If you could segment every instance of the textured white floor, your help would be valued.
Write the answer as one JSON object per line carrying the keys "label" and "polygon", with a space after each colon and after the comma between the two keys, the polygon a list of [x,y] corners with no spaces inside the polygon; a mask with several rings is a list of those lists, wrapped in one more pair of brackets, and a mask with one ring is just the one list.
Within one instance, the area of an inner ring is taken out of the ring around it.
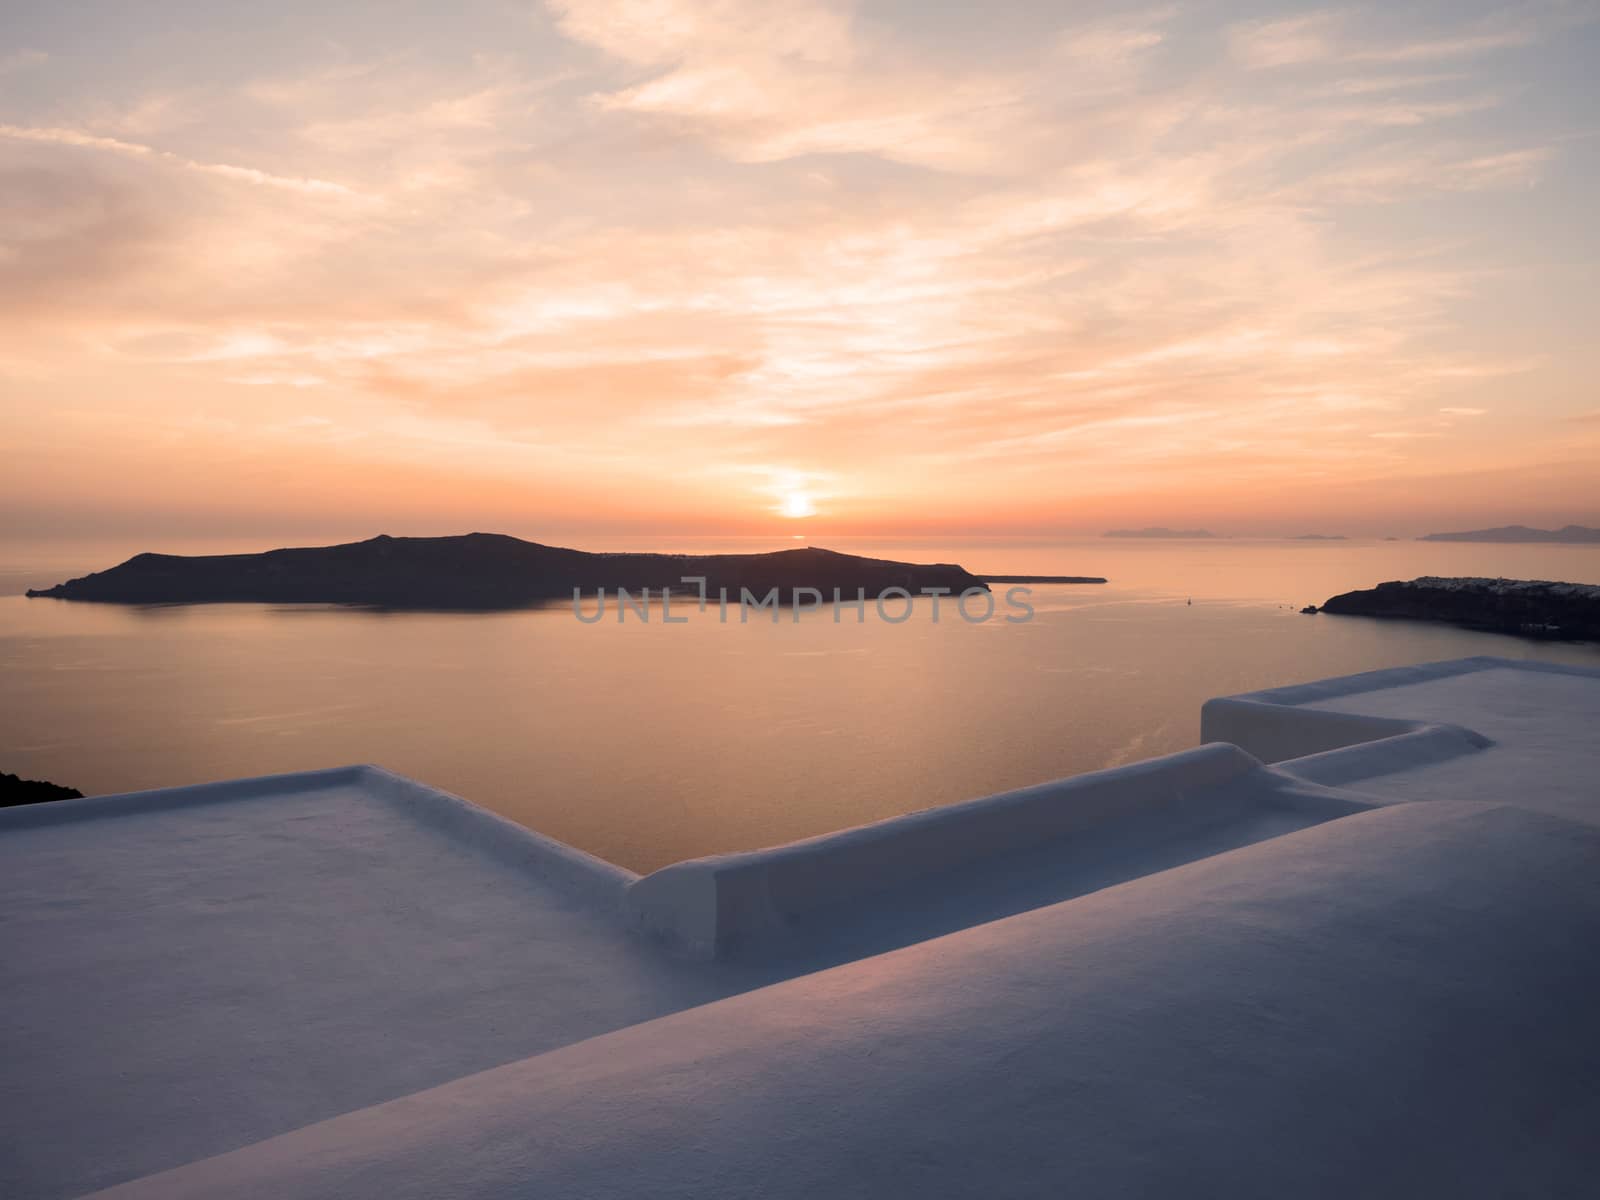
{"label": "textured white floor", "polygon": [[1600,917],[1600,831],[1521,809],[1441,802],[1366,812],[1066,902],[633,1027],[115,1190],[115,1200],[302,1200],[339,1195],[411,1200],[525,1197],[779,1198],[900,1197],[1573,1197],[1592,1194],[1600,1103],[1600,1025],[1593,1013]]}
{"label": "textured white floor", "polygon": [[360,775],[347,782],[147,810],[27,827],[54,814],[18,808],[0,818],[0,967],[4,973],[0,1042],[0,1198],[65,1197],[175,1165],[766,982],[773,976],[715,964],[688,965],[653,952],[622,933],[612,907],[452,836],[377,798]]}

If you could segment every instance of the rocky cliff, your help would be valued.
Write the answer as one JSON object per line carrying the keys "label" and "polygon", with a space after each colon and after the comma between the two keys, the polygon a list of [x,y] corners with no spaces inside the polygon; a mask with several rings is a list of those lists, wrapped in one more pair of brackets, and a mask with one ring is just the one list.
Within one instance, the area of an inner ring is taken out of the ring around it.
{"label": "rocky cliff", "polygon": [[1326,613],[1440,621],[1475,629],[1565,640],[1600,640],[1600,586],[1554,582],[1477,578],[1422,577],[1411,581],[1389,581],[1374,588],[1349,592],[1330,598],[1320,609]]}

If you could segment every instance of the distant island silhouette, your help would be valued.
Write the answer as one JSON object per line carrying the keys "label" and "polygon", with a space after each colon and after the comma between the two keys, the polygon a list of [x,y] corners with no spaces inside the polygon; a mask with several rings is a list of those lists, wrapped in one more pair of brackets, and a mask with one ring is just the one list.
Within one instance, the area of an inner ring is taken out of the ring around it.
{"label": "distant island silhouette", "polygon": [[1437,621],[1479,630],[1558,640],[1600,640],[1600,586],[1555,582],[1481,578],[1422,577],[1409,581],[1393,581],[1331,597],[1319,611],[1332,614]]}
{"label": "distant island silhouette", "polygon": [[1102,536],[1109,538],[1191,539],[1211,539],[1219,536],[1205,529],[1192,529],[1178,530],[1157,526],[1140,529],[1122,529],[1106,531]]}
{"label": "distant island silhouette", "polygon": [[29,590],[27,596],[118,603],[282,602],[355,604],[411,608],[481,608],[514,607],[622,587],[633,593],[671,588],[675,596],[691,596],[696,586],[682,583],[683,576],[704,576],[711,598],[723,587],[735,601],[743,588],[760,597],[776,587],[781,603],[793,602],[795,588],[816,588],[830,601],[835,588],[851,600],[861,588],[870,598],[889,588],[947,588],[953,593],[987,586],[983,580],[955,564],[918,564],[856,556],[810,547],[755,554],[594,553],[540,544],[501,534],[474,533],[441,537],[377,537],[356,543],[222,556],[140,554],[115,567],[45,589]]}
{"label": "distant island silhouette", "polygon": [[1512,525],[1475,531],[1432,533],[1422,536],[1417,540],[1437,542],[1525,543],[1600,544],[1600,528],[1571,524],[1556,530],[1543,530],[1520,525]]}

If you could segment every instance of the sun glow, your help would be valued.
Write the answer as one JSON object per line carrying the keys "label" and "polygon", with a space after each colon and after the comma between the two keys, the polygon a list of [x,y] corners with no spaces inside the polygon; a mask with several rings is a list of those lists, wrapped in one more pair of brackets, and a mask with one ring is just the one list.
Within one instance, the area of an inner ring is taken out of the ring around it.
{"label": "sun glow", "polygon": [[[1540,312],[1582,313],[1600,228],[1572,220],[1600,167],[1567,87],[1597,4],[1468,4],[1308,6],[1264,0],[1238,20],[1190,21],[1178,5],[1015,5],[994,30],[960,4],[931,32],[919,6],[820,0],[531,0],[394,22],[382,0],[349,0],[340,19],[363,34],[358,62],[299,12],[239,40],[225,15],[169,37],[128,11],[138,56],[105,56],[92,36],[51,23],[52,0],[0,0],[0,447],[0,512],[25,514],[27,536],[237,537],[246,526],[295,539],[486,528],[541,535],[771,535],[777,521],[844,534],[1079,533],[1166,524],[1263,535],[1336,527],[1346,535],[1597,522],[1600,412],[1579,382],[1600,373],[1600,344]],[[1450,237],[1419,249],[1414,232],[1442,221]]]}
{"label": "sun glow", "polygon": [[815,507],[810,497],[804,493],[796,491],[787,493],[782,497],[778,511],[781,516],[792,519],[797,519],[809,517],[815,514]]}

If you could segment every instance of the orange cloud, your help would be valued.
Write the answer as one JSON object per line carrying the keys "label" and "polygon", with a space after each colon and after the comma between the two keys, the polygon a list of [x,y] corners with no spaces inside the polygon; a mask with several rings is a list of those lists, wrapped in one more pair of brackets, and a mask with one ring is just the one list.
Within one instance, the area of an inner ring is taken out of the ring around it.
{"label": "orange cloud", "polygon": [[1446,15],[1284,14],[1216,30],[1166,8],[1065,21],[1045,7],[997,30],[968,13],[950,37],[839,2],[558,0],[537,23],[475,9],[449,30],[271,69],[240,60],[224,78],[175,58],[148,77],[84,80],[54,51],[0,67],[44,92],[0,103],[0,419],[15,465],[0,495],[40,531],[118,521],[178,522],[187,502],[216,522],[444,520],[472,526],[743,530],[809,506],[818,529],[1048,529],[1273,511],[1267,526],[1331,505],[1479,504],[1489,517],[1563,478],[1571,519],[1595,515],[1595,486],[1569,467],[1600,449],[1582,382],[1598,364],[1588,341],[1522,313],[1514,294],[1584,295],[1562,262],[1582,260],[1537,218],[1574,202],[1573,131],[1554,127],[1507,56],[1541,53],[1557,17],[1508,28]]}

